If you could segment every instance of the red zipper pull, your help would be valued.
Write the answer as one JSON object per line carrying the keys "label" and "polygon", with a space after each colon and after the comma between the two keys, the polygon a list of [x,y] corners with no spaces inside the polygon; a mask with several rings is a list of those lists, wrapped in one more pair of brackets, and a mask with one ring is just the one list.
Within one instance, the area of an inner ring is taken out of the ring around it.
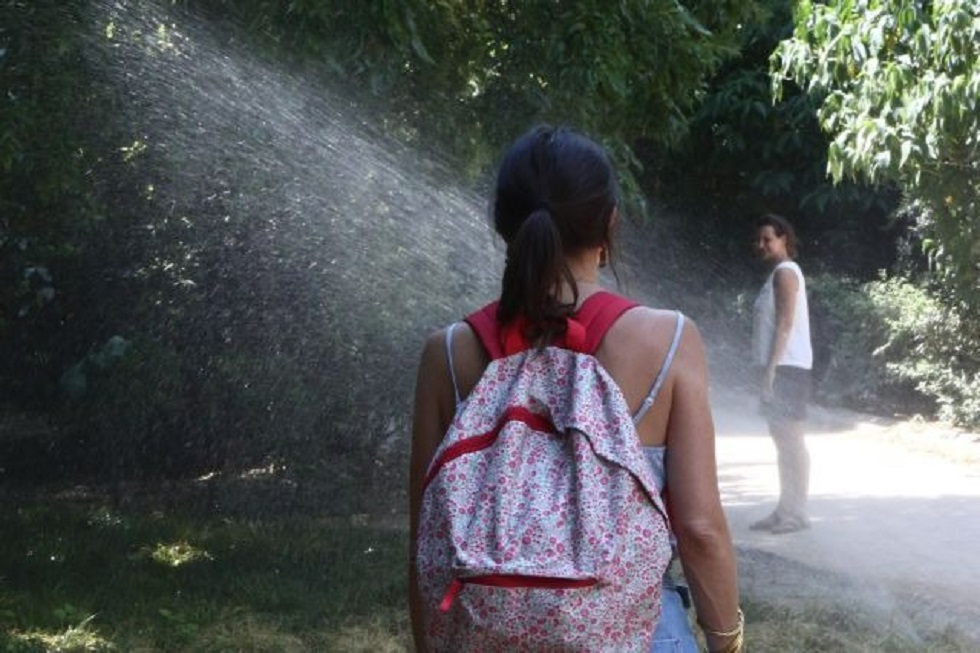
{"label": "red zipper pull", "polygon": [[442,612],[448,612],[454,600],[463,586],[463,581],[458,578],[454,578],[450,584],[446,593],[442,601],[439,606],[439,610]]}

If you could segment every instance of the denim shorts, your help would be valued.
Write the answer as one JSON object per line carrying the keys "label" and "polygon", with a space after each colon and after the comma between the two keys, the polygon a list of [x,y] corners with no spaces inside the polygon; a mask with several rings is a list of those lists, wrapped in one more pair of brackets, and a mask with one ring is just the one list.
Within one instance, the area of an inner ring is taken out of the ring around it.
{"label": "denim shorts", "polygon": [[807,407],[811,394],[811,370],[789,366],[777,366],[774,380],[772,400],[760,402],[760,413],[766,418],[772,420],[804,420],[807,415]]}
{"label": "denim shorts", "polygon": [[698,647],[681,594],[670,580],[664,582],[662,594],[662,614],[651,644],[650,653],[699,653]]}

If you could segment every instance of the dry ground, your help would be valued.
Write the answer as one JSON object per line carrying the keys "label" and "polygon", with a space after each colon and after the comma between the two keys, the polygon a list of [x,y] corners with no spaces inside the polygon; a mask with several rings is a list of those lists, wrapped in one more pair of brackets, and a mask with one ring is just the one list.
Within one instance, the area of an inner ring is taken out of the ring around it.
{"label": "dry ground", "polygon": [[846,411],[813,408],[806,437],[812,458],[811,505],[812,529],[786,536],[749,531],[748,524],[771,511],[778,489],[775,453],[752,397],[733,393],[715,395],[719,474],[726,509],[739,555],[742,592],[791,604],[806,605],[832,602],[866,612],[911,637],[952,627],[980,643],[980,497],[980,436],[943,425],[913,420],[888,420]]}

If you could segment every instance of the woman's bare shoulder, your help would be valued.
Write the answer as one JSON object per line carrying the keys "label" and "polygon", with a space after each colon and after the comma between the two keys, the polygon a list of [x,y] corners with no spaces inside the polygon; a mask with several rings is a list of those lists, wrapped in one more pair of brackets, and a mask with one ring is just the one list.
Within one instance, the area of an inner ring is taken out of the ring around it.
{"label": "woman's bare shoulder", "polygon": [[677,310],[638,306],[624,314],[614,326],[614,339],[625,346],[637,348],[642,351],[653,351],[665,352],[670,345],[679,319],[683,319],[683,326],[676,356],[681,359],[704,357],[703,343],[700,331],[695,321]]}
{"label": "woman's bare shoulder", "polygon": [[462,320],[442,326],[429,332],[425,339],[423,348],[425,352],[432,350],[437,350],[446,351],[448,332],[452,330],[451,342],[453,343],[454,350],[461,345],[465,347],[474,345],[479,346],[479,340],[472,328],[466,321]]}
{"label": "woman's bare shoulder", "polygon": [[[665,331],[672,334],[680,315],[679,311],[668,309],[656,308],[640,305],[624,313],[622,317],[617,321],[617,326],[622,327],[622,334],[640,339],[657,339]],[[684,320],[686,329],[693,325],[693,321],[685,315]]]}
{"label": "woman's bare shoulder", "polygon": [[[454,377],[459,391],[464,397],[478,380],[487,363],[487,355],[477,335],[470,325],[463,320],[435,330],[427,336],[423,350],[420,371],[420,382],[431,384],[440,392],[443,384],[449,384]],[[452,328],[451,338],[447,337]],[[453,367],[450,371],[450,360]]]}

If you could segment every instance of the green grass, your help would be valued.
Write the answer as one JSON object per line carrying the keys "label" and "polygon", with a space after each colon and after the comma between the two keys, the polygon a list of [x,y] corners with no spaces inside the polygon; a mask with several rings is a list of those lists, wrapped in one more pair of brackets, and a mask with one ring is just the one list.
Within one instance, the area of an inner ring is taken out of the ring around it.
{"label": "green grass", "polygon": [[746,635],[750,651],[760,651],[814,653],[830,652],[839,653],[967,653],[976,650],[976,644],[970,643],[961,633],[951,630],[927,634],[914,641],[896,634],[887,622],[877,622],[869,615],[841,606],[815,604],[802,608],[789,608],[770,603],[759,597],[749,597],[742,602],[746,617]]}
{"label": "green grass", "polygon": [[[409,650],[409,627],[405,607],[405,535],[402,529],[374,527],[357,518],[272,515],[260,519],[193,516],[147,508],[120,510],[101,500],[48,497],[0,498],[0,651],[28,652],[65,651],[300,652],[304,651],[393,652]],[[873,651],[957,653],[975,649],[955,632],[939,632],[913,642],[892,634],[887,623],[877,623],[848,607],[819,605],[791,608],[751,595],[743,597],[751,651],[779,651],[864,653]]]}
{"label": "green grass", "polygon": [[405,540],[401,532],[354,525],[345,519],[277,516],[259,520],[214,519],[149,512],[124,512],[96,503],[47,500],[0,505],[0,619],[5,631],[0,637],[0,651],[254,651],[359,650],[404,650],[409,637],[405,610]]}

